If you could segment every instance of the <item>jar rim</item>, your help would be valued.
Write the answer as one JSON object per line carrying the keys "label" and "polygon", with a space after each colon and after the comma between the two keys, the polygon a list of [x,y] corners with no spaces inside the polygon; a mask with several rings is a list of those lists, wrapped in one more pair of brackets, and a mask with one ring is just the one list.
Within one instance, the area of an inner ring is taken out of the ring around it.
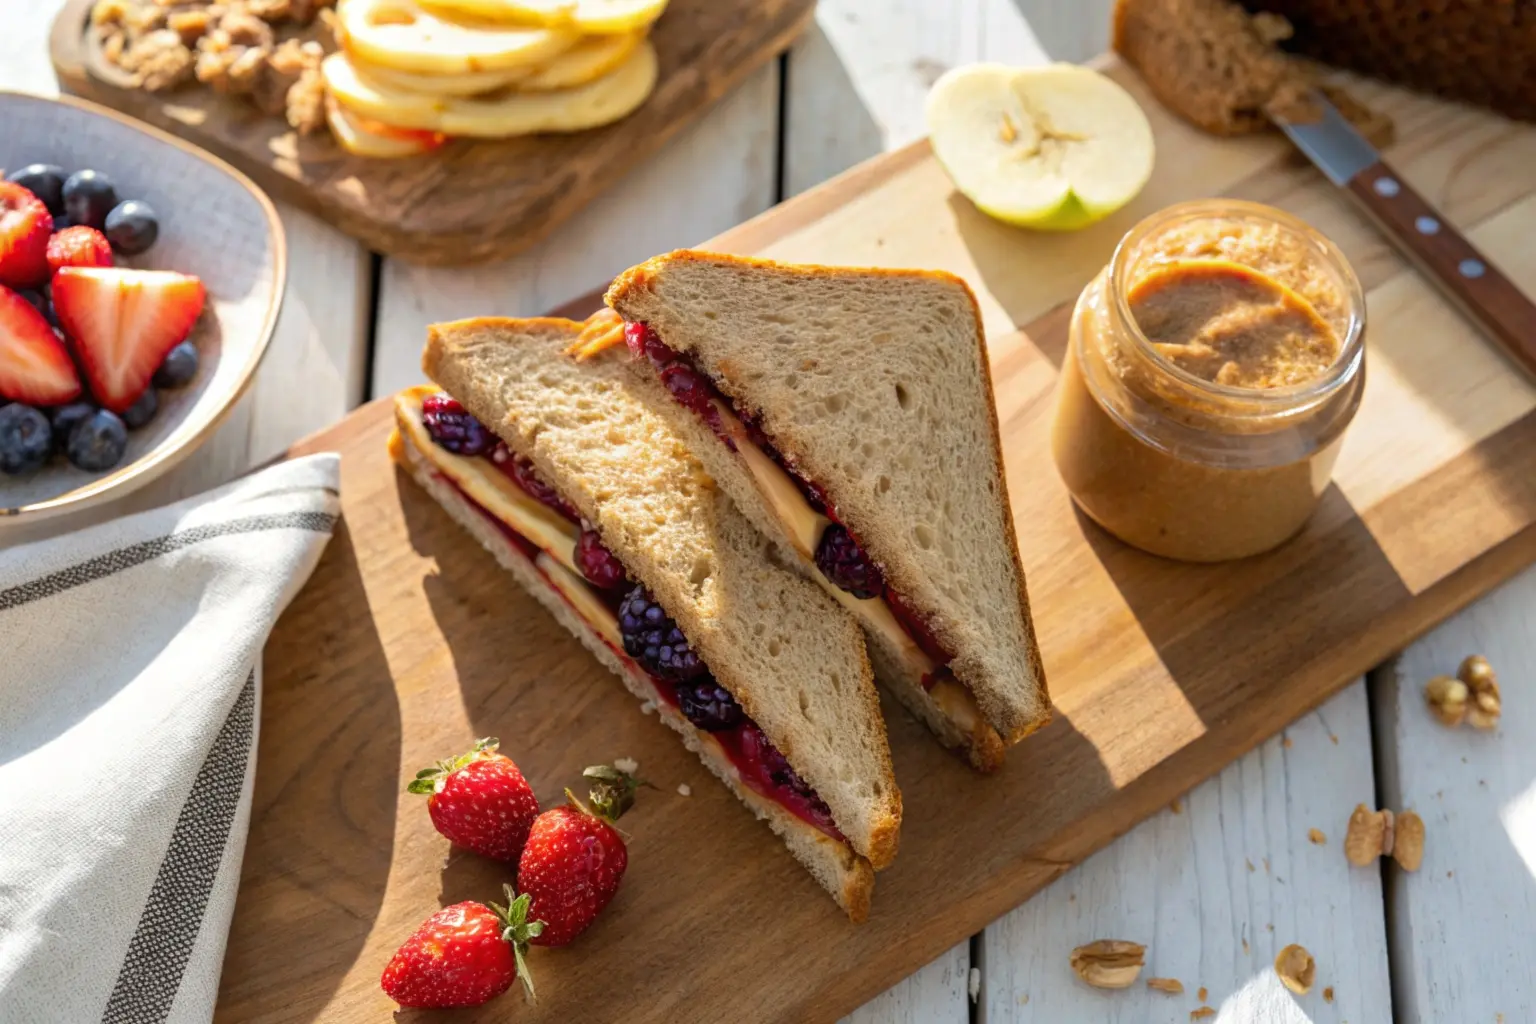
{"label": "jar rim", "polygon": [[[1159,210],[1138,222],[1121,238],[1111,257],[1108,270],[1115,312],[1140,355],[1180,384],[1211,397],[1263,406],[1301,406],[1326,397],[1353,377],[1364,357],[1365,292],[1351,264],[1334,242],[1297,216],[1263,203],[1218,197],[1185,201]],[[1285,228],[1338,274],[1346,302],[1347,326],[1337,357],[1321,375],[1303,382],[1271,388],[1249,388],[1220,384],[1189,372],[1161,354],[1143,332],[1130,307],[1127,283],[1132,252],[1142,241],[1180,221],[1192,221],[1214,216],[1222,219],[1259,221]]]}

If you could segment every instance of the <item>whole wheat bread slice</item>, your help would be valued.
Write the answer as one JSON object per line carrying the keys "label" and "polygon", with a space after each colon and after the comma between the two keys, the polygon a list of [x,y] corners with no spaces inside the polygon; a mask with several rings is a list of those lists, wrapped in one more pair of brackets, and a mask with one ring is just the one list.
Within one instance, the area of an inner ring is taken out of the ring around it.
{"label": "whole wheat bread slice", "polygon": [[613,671],[643,706],[650,706],[720,780],[782,839],[798,859],[856,923],[866,920],[874,886],[874,873],[868,861],[786,810],[781,804],[762,798],[743,784],[733,763],[676,709],[655,701],[649,680],[632,662],[621,658],[549,582],[532,561],[509,541],[496,523],[442,477],[401,431],[392,435],[392,456],[409,472],[413,479],[496,559],[563,626],[583,643],[602,665]]}
{"label": "whole wheat bread slice", "polygon": [[[486,318],[432,326],[422,360],[426,373],[536,468],[589,522],[609,548],[675,620],[705,663],[827,805],[853,850],[877,870],[891,863],[897,848],[901,809],[885,732],[861,635],[852,620],[818,589],[764,557],[769,544],[735,510],[663,420],[636,396],[617,355],[580,364],[561,354],[582,326],[571,321]],[[783,831],[790,848],[841,899],[848,871],[833,872]]]}
{"label": "whole wheat bread slice", "polygon": [[[1015,539],[979,310],[967,285],[953,275],[937,272],[803,266],[686,250],[651,259],[616,278],[606,300],[625,320],[649,323],[665,344],[688,355],[743,412],[754,417],[773,444],[820,488],[905,602],[923,616],[953,659],[950,666],[1004,742],[1013,743],[1048,721],[1050,710]],[[757,526],[787,552],[794,550],[782,525],[722,444],[693,431],[692,445]],[[897,678],[892,687],[927,720],[910,680]],[[878,636],[870,634],[877,667],[887,668]]]}

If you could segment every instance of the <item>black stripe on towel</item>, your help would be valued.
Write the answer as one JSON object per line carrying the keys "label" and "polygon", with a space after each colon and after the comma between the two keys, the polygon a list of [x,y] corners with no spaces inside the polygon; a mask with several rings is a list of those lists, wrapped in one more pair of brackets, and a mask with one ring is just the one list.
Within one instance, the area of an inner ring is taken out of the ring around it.
{"label": "black stripe on towel", "polygon": [[316,512],[290,512],[265,514],[199,526],[116,550],[40,578],[0,591],[0,612],[42,599],[136,566],[168,553],[217,537],[281,529],[301,529],[330,534],[337,519],[335,514]]}
{"label": "black stripe on towel", "polygon": [[221,863],[239,803],[254,733],[255,679],[253,672],[248,678],[197,775],[180,815],[103,1015],[101,1024],[159,1024],[167,1020],[202,923],[204,911]]}

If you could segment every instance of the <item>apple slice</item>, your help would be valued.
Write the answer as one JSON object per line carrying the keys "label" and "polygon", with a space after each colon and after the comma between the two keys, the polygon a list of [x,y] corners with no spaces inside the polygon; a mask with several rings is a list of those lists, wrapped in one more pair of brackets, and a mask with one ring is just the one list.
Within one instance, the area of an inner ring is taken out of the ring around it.
{"label": "apple slice", "polygon": [[1125,205],[1146,184],[1155,158],[1152,128],[1135,100],[1115,82],[1088,68],[1066,64],[1026,69],[983,63],[954,69],[940,78],[928,95],[926,115],[934,153],[958,189],[985,213],[1010,224],[1044,230],[1072,230],[1091,224]]}

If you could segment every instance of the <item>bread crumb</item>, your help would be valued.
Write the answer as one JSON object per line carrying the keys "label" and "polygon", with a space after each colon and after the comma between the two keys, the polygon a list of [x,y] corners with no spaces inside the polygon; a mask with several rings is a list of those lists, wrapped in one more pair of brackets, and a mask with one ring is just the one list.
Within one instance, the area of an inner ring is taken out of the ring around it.
{"label": "bread crumb", "polygon": [[1324,988],[1322,994],[1324,1001],[1331,1004],[1334,1000],[1334,988],[1330,986]]}
{"label": "bread crumb", "polygon": [[1173,814],[1177,815],[1182,813],[1182,806],[1181,801],[1176,797],[1169,805],[1169,809]]}
{"label": "bread crumb", "polygon": [[1157,977],[1147,979],[1147,987],[1153,990],[1175,995],[1182,994],[1184,990],[1182,983],[1178,979]]}
{"label": "bread crumb", "polygon": [[1309,829],[1308,836],[1310,842],[1315,845],[1324,845],[1326,842],[1326,836],[1321,830],[1314,827]]}
{"label": "bread crumb", "polygon": [[634,759],[626,757],[614,759],[613,766],[619,770],[632,775],[638,771],[639,763]]}
{"label": "bread crumb", "polygon": [[1191,1021],[1202,1020],[1215,1016],[1216,1010],[1208,1006],[1201,1006],[1195,1010],[1191,1011],[1189,1016]]}
{"label": "bread crumb", "polygon": [[677,792],[682,796],[687,797],[691,795],[691,788],[685,783],[678,785]]}
{"label": "bread crumb", "polygon": [[655,711],[657,706],[653,701],[647,700],[641,704],[640,709],[641,713],[648,715],[653,714]]}
{"label": "bread crumb", "polygon": [[972,1002],[977,1002],[979,994],[981,978],[980,968],[974,967],[969,969],[968,984],[968,990],[969,996]]}
{"label": "bread crumb", "polygon": [[1201,1003],[1206,1003],[1208,996],[1208,989],[1202,985],[1197,991],[1197,997]]}

